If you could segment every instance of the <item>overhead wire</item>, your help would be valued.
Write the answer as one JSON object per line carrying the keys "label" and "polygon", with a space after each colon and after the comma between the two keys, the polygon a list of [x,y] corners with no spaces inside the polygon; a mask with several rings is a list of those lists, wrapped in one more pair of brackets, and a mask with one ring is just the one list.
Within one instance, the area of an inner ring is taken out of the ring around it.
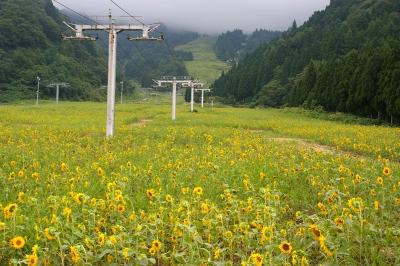
{"label": "overhead wire", "polygon": [[123,8],[117,3],[113,0],[110,0],[112,3],[126,14],[132,18],[136,21],[142,24],[143,25],[144,25],[146,24],[142,21],[138,19]]}
{"label": "overhead wire", "polygon": [[89,17],[82,14],[78,12],[64,4],[57,0],[51,0],[53,1],[67,9],[83,18],[84,18],[90,21],[95,23],[97,25],[95,26],[100,26],[104,29],[105,29],[107,28],[103,26],[98,24],[98,22]]}
{"label": "overhead wire", "polygon": [[[142,25],[146,25],[145,24],[142,20],[140,20],[125,9],[119,4],[114,0],[110,0],[110,2],[111,2],[122,11],[130,17],[136,21],[142,24]],[[166,39],[163,40],[163,41],[167,47],[167,50],[170,55],[175,59],[178,59],[173,51],[173,50]],[[156,29],[154,31],[163,35],[163,32],[160,31]]]}
{"label": "overhead wire", "polygon": [[[65,4],[57,0],[52,0],[56,3],[68,10],[89,21],[93,22],[97,27],[101,27],[105,30],[107,29],[106,27],[100,24],[95,20],[76,11]],[[130,17],[136,21],[143,25],[145,25],[145,23],[134,16],[125,9],[115,1],[114,0],[110,0],[113,4]],[[167,50],[170,55],[175,59],[177,59],[177,58],[171,47],[166,39],[164,39],[165,45],[167,46]],[[143,56],[141,51],[139,47],[134,43],[133,43],[138,52],[139,56],[145,61],[147,61],[147,59]],[[127,56],[128,55],[131,53],[127,51],[123,45],[119,45],[119,46]],[[97,38],[103,43],[104,47],[107,47],[107,43],[101,38]],[[134,61],[133,61],[137,68],[140,69],[140,66]],[[155,29],[155,32],[162,34],[164,33]]]}

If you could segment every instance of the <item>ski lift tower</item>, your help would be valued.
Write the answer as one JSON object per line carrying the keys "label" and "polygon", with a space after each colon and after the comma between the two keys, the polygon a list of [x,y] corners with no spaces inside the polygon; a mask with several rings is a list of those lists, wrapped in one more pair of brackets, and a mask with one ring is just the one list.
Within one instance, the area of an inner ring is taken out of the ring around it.
{"label": "ski lift tower", "polygon": [[201,91],[201,107],[204,108],[204,93],[207,92],[211,92],[211,90],[209,89],[201,88],[199,89],[195,89],[195,91]]}
{"label": "ski lift tower", "polygon": [[183,76],[184,77],[170,76],[165,76],[158,80],[152,80],[156,83],[158,87],[161,87],[166,84],[172,84],[172,120],[175,121],[176,119],[176,99],[177,85],[179,84],[182,86],[190,86],[193,80],[189,77]]}
{"label": "ski lift tower", "polygon": [[191,91],[191,112],[194,112],[194,94],[195,88],[203,88],[204,86],[204,84],[199,82],[196,80],[190,83]]}
{"label": "ski lift tower", "polygon": [[109,36],[108,71],[107,112],[106,133],[107,138],[112,137],[114,133],[115,105],[116,81],[116,68],[117,46],[117,34],[126,31],[134,31],[142,33],[137,37],[127,37],[131,41],[160,41],[164,40],[163,35],[156,37],[150,37],[149,34],[158,28],[161,24],[153,24],[147,25],[143,24],[137,25],[132,24],[124,25],[116,25],[110,11],[109,18],[109,24],[101,25],[94,21],[95,25],[83,25],[64,23],[70,29],[75,32],[75,36],[68,36],[62,35],[62,39],[65,41],[96,41],[97,38],[89,36],[85,36],[84,31],[98,31],[100,30],[108,32]]}
{"label": "ski lift tower", "polygon": [[55,88],[56,88],[56,104],[59,104],[59,91],[60,87],[67,87],[71,86],[67,83],[54,83],[50,84],[46,87]]}

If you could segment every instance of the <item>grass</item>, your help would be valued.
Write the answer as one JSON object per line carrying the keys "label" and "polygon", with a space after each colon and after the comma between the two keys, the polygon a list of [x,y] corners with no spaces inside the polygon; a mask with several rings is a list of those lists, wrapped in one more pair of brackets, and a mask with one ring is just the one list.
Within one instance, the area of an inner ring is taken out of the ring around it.
{"label": "grass", "polygon": [[182,50],[192,52],[194,56],[194,61],[186,61],[185,64],[187,68],[190,75],[195,77],[204,82],[209,86],[219,77],[222,71],[226,72],[229,68],[229,65],[217,59],[213,48],[216,41],[216,37],[202,37],[182,46],[175,48],[178,50]]}
{"label": "grass", "polygon": [[[49,102],[39,106],[0,106],[0,209],[0,265],[28,264],[33,260],[42,265],[110,265],[282,265],[289,263],[293,265],[396,265],[400,263],[398,226],[400,202],[399,128],[355,125],[315,119],[295,110],[216,108],[205,108],[190,114],[188,105],[178,105],[177,122],[170,121],[170,104],[131,103],[116,106],[116,137],[105,140],[105,103],[61,103],[57,106]],[[326,150],[313,149],[314,142],[326,145]],[[304,139],[302,145],[292,139]]]}

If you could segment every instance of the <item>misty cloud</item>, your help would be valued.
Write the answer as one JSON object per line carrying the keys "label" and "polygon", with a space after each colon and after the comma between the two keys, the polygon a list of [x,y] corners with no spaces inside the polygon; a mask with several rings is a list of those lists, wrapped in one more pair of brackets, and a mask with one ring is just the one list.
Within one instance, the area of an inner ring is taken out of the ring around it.
{"label": "misty cloud", "polygon": [[[329,0],[248,0],[244,1],[240,0],[152,0],[139,1],[124,0],[114,0],[130,13],[136,16],[143,16],[139,18],[147,23],[162,22],[168,26],[180,29],[192,30],[204,33],[217,33],[238,28],[249,32],[259,28],[275,30],[284,30],[288,28],[295,18],[299,25],[305,21],[312,15],[314,11],[323,9],[329,4]],[[108,0],[59,0],[60,2],[80,12],[90,15],[106,15],[111,8],[114,15],[126,15]]]}

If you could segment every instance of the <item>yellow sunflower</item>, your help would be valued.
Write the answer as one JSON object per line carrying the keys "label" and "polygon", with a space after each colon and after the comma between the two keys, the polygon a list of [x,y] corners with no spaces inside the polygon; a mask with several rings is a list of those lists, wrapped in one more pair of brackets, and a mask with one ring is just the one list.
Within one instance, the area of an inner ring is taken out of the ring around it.
{"label": "yellow sunflower", "polygon": [[281,253],[286,254],[290,254],[292,250],[292,247],[290,243],[286,241],[282,242],[279,246],[279,250],[280,248]]}
{"label": "yellow sunflower", "polygon": [[151,245],[151,248],[154,249],[155,252],[158,252],[161,248],[162,245],[160,241],[158,240],[154,240]]}
{"label": "yellow sunflower", "polygon": [[146,194],[149,199],[153,199],[155,197],[156,193],[154,189],[147,189],[146,192]]}
{"label": "yellow sunflower", "polygon": [[203,189],[200,187],[195,187],[193,191],[193,195],[194,194],[198,196],[201,196],[203,193]]}
{"label": "yellow sunflower", "polygon": [[359,197],[355,198],[351,198],[348,202],[348,206],[355,212],[361,212],[364,207],[364,205],[363,200]]}
{"label": "yellow sunflower", "polygon": [[28,266],[34,266],[38,265],[38,258],[36,254],[29,254],[31,255],[26,255],[26,262]]}
{"label": "yellow sunflower", "polygon": [[253,264],[253,265],[258,266],[262,266],[263,264],[263,256],[262,256],[258,253],[253,253],[250,257],[250,259]]}
{"label": "yellow sunflower", "polygon": [[391,169],[387,167],[384,167],[383,172],[384,175],[387,176],[391,174]]}
{"label": "yellow sunflower", "polygon": [[22,249],[25,245],[26,242],[24,238],[20,236],[18,236],[14,237],[14,238],[10,240],[10,246],[14,248],[15,249]]}

